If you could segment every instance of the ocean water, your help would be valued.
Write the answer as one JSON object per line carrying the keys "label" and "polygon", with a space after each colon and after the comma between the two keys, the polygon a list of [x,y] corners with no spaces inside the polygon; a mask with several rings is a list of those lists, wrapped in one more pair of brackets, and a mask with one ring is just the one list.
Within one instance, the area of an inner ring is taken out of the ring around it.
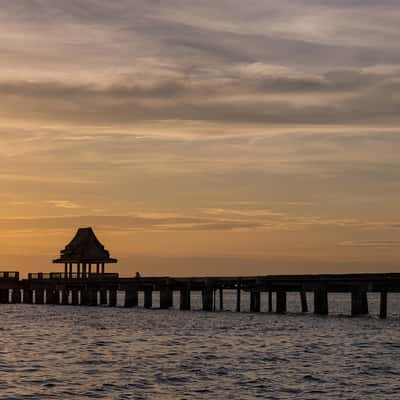
{"label": "ocean water", "polygon": [[[400,399],[400,295],[389,295],[389,318],[381,321],[376,315],[379,309],[377,296],[369,295],[371,317],[349,318],[350,300],[348,295],[330,295],[331,316],[325,317],[298,314],[300,301],[297,295],[289,295],[288,315],[239,313],[224,311],[209,313],[198,311],[126,309],[122,308],[24,305],[0,305],[0,399],[257,399]],[[225,295],[225,307],[232,310],[236,301],[232,292]],[[200,298],[193,295],[194,308],[200,308]],[[242,294],[244,310],[248,309],[247,296]],[[267,300],[263,297],[263,308]]]}

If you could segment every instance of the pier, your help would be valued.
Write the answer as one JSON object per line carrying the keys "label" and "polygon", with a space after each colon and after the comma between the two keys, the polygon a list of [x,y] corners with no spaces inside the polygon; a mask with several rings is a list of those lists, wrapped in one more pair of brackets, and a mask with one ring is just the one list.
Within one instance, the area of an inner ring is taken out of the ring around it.
{"label": "pier", "polygon": [[158,291],[160,300],[160,309],[168,309],[173,307],[174,293],[179,293],[179,309],[184,310],[191,310],[191,293],[196,292],[201,294],[203,310],[211,312],[218,310],[224,310],[224,290],[234,290],[236,294],[236,312],[242,312],[241,305],[243,296],[248,296],[250,300],[250,312],[257,313],[261,311],[261,294],[266,293],[267,308],[269,312],[285,314],[287,310],[287,293],[297,292],[303,314],[309,312],[309,302],[314,301],[313,312],[318,315],[328,315],[329,311],[328,293],[350,293],[351,316],[367,315],[369,311],[367,293],[380,293],[380,318],[386,318],[388,293],[400,292],[400,273],[374,274],[318,275],[296,275],[241,277],[194,277],[190,278],[164,277],[139,277],[125,278],[113,273],[98,274],[94,273],[83,276],[76,273],[43,273],[29,274],[27,279],[19,279],[19,272],[0,272],[0,303],[12,303],[92,306],[108,306],[112,307],[117,305],[117,292],[123,292],[124,306],[130,308],[139,306],[139,292],[142,292],[144,308],[153,309],[153,295]]}
{"label": "pier", "polygon": [[110,257],[109,253],[99,241],[91,228],[81,228],[69,244],[60,253],[60,257],[54,260],[54,264],[64,264],[64,272],[44,273],[30,273],[26,279],[20,279],[20,275],[17,271],[0,272],[0,304],[12,303],[84,306],[117,306],[117,292],[124,292],[124,306],[130,308],[139,306],[139,293],[142,293],[144,309],[153,309],[153,294],[159,291],[160,309],[168,309],[173,307],[174,293],[179,293],[179,309],[185,312],[192,309],[191,294],[197,292],[201,294],[203,310],[210,312],[217,311],[217,303],[220,311],[224,310],[224,291],[233,290],[236,294],[236,312],[242,312],[242,296],[248,296],[250,304],[250,312],[257,313],[261,312],[262,293],[266,293],[268,312],[282,314],[287,313],[287,293],[299,293],[298,297],[302,313],[309,313],[309,300],[314,302],[313,309],[314,314],[324,316],[329,315],[329,303],[328,294],[333,293],[350,293],[351,316],[360,316],[369,314],[368,299],[367,293],[380,293],[380,318],[387,318],[388,293],[400,292],[400,273],[299,275],[279,275],[227,277],[142,277],[138,274],[134,277],[120,277],[118,273],[107,273],[104,265],[118,261]]}

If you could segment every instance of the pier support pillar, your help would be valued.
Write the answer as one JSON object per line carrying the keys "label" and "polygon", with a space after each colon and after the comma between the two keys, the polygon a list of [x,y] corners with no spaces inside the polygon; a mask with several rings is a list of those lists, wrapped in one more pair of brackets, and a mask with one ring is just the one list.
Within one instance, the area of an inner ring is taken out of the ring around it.
{"label": "pier support pillar", "polygon": [[75,289],[74,288],[71,292],[71,304],[74,305],[79,305],[79,290]]}
{"label": "pier support pillar", "polygon": [[21,291],[18,287],[18,289],[14,288],[12,291],[12,300],[11,298],[12,303],[17,304],[21,303],[22,296],[21,295]]}
{"label": "pier support pillar", "polygon": [[352,306],[351,307],[351,312],[352,316],[360,315],[364,315],[368,314],[368,305],[367,292],[363,290],[357,288],[352,290],[351,299]]}
{"label": "pier support pillar", "polygon": [[241,287],[240,284],[237,288],[236,305],[236,312],[240,312],[241,310]]}
{"label": "pier support pillar", "polygon": [[84,306],[88,305],[88,290],[86,288],[82,288],[80,291],[80,305]]}
{"label": "pier support pillar", "polygon": [[35,289],[35,304],[44,304],[44,289],[40,289]]}
{"label": "pier support pillar", "polygon": [[26,304],[33,304],[33,291],[30,289],[25,288],[23,291],[23,303]]}
{"label": "pier support pillar", "polygon": [[46,304],[49,304],[54,305],[59,304],[59,291],[55,289],[46,289]]}
{"label": "pier support pillar", "polygon": [[307,314],[308,310],[307,295],[305,290],[301,290],[300,293],[301,304],[302,312]]}
{"label": "pier support pillar", "polygon": [[91,306],[96,306],[98,305],[97,290],[96,288],[88,288],[87,292],[88,296],[88,305]]}
{"label": "pier support pillar", "polygon": [[124,305],[126,308],[137,307],[138,305],[138,292],[136,289],[132,289],[130,290],[126,290],[125,293],[125,301]]}
{"label": "pier support pillar", "polygon": [[112,307],[116,307],[117,305],[117,289],[110,289],[109,292],[109,306]]}
{"label": "pier support pillar", "polygon": [[100,305],[107,305],[107,290],[105,289],[100,289]]}
{"label": "pier support pillar", "polygon": [[272,290],[269,290],[268,293],[268,310],[270,313],[273,312],[273,305],[272,294]]}
{"label": "pier support pillar", "polygon": [[202,301],[203,311],[213,311],[213,297],[214,291],[212,288],[206,287],[208,288],[203,288],[202,293]]}
{"label": "pier support pillar", "polygon": [[68,289],[64,289],[62,290],[61,299],[61,304],[64,305],[68,305],[69,303],[69,293]]}
{"label": "pier support pillar", "polygon": [[180,309],[183,310],[190,310],[191,308],[191,292],[189,287],[187,287],[180,290]]}
{"label": "pier support pillar", "polygon": [[144,291],[144,308],[148,309],[152,308],[152,288],[146,288]]}
{"label": "pier support pillar", "polygon": [[166,286],[168,287],[161,288],[160,293],[160,308],[163,309],[167,309],[173,306],[173,292],[170,287]]}
{"label": "pier support pillar", "polygon": [[327,315],[328,313],[328,293],[326,288],[322,287],[314,291],[314,313],[320,315]]}
{"label": "pier support pillar", "polygon": [[254,290],[250,292],[250,312],[260,312],[261,300],[261,295],[260,291],[256,291]]}
{"label": "pier support pillar", "polygon": [[0,303],[4,304],[8,304],[9,302],[9,289],[0,289]]}
{"label": "pier support pillar", "polygon": [[223,290],[222,286],[219,290],[219,303],[220,311],[223,311],[224,309],[223,291]]}
{"label": "pier support pillar", "polygon": [[281,314],[285,314],[287,310],[287,295],[286,291],[282,291],[280,290],[276,292],[276,313]]}
{"label": "pier support pillar", "polygon": [[384,291],[380,293],[380,318],[384,319],[385,318],[387,317],[387,293],[388,292]]}

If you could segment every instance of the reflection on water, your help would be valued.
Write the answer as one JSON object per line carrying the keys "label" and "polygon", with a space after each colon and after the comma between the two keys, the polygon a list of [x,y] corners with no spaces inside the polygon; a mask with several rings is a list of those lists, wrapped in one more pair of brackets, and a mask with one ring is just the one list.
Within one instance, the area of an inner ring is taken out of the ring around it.
{"label": "reflection on water", "polygon": [[[383,321],[375,317],[349,318],[350,302],[347,295],[330,295],[330,310],[334,315],[327,317],[293,314],[301,309],[298,295],[289,295],[289,315],[281,316],[264,313],[258,314],[226,312],[206,313],[199,311],[190,312],[113,308],[98,308],[61,306],[0,305],[0,399],[78,399],[91,398],[114,399],[248,399],[258,398],[279,399],[367,399],[398,399],[400,391],[400,315],[400,295],[389,296],[390,319]],[[378,314],[377,296],[369,296],[371,313]],[[235,297],[227,292],[225,299],[226,308],[234,309]],[[194,308],[200,308],[199,296],[193,296]],[[243,295],[243,308],[248,310],[247,296]],[[266,297],[263,297],[263,310],[267,309]]]}

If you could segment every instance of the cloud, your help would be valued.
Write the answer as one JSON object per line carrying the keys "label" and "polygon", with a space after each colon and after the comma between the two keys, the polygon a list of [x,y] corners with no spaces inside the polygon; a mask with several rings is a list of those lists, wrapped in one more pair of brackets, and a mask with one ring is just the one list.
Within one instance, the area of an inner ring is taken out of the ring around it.
{"label": "cloud", "polygon": [[370,240],[368,241],[345,241],[338,244],[338,246],[342,247],[371,248],[396,248],[400,247],[400,240]]}
{"label": "cloud", "polygon": [[82,207],[78,204],[69,200],[50,200],[46,203],[58,208],[67,209],[78,209]]}

